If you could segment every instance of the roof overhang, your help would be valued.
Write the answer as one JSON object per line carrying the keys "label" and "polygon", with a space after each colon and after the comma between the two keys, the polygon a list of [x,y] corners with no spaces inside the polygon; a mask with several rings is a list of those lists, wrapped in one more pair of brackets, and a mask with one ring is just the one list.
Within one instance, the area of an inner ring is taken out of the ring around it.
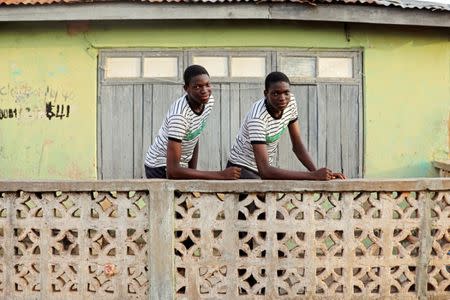
{"label": "roof overhang", "polygon": [[152,4],[146,3],[91,3],[87,4],[55,5],[9,6],[0,6],[0,22],[37,21],[65,21],[88,20],[96,21],[113,20],[241,20],[282,20],[336,22],[421,26],[442,27],[450,27],[450,11],[433,11],[421,9],[410,9],[364,5],[319,4],[315,6],[302,4],[284,3],[262,3],[204,4],[200,3],[192,4],[179,3],[175,4],[165,3]]}

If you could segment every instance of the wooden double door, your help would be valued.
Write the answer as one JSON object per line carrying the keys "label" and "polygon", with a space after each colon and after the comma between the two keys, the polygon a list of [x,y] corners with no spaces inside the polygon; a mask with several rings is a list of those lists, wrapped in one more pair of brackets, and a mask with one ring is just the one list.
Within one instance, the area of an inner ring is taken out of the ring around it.
{"label": "wooden double door", "polygon": [[[143,162],[146,151],[156,135],[171,104],[183,94],[181,75],[182,70],[193,61],[191,51],[179,52],[179,78],[166,79],[162,78],[115,78],[111,80],[105,77],[101,67],[99,71],[98,126],[98,179],[108,179],[144,178]],[[315,79],[292,81],[291,88],[298,104],[300,125],[302,138],[317,167],[326,166],[336,171],[342,172],[351,178],[362,177],[363,168],[362,111],[362,86],[361,79],[356,73],[355,78],[342,80],[338,78],[323,80]],[[208,170],[219,170],[225,167],[230,149],[234,141],[240,125],[251,104],[263,96],[264,78],[216,78],[212,75],[213,91],[216,102],[206,128],[200,139],[199,169]],[[276,164],[281,167],[296,170],[304,169],[293,154],[288,132],[281,139]],[[267,51],[264,56],[267,71],[280,70],[276,51]],[[360,70],[360,53],[353,50],[351,58],[356,60],[353,72]],[[102,53],[101,62],[104,67],[107,58],[116,54],[113,52]],[[151,52],[138,55],[150,55],[155,52]],[[171,55],[168,50],[165,55]]]}

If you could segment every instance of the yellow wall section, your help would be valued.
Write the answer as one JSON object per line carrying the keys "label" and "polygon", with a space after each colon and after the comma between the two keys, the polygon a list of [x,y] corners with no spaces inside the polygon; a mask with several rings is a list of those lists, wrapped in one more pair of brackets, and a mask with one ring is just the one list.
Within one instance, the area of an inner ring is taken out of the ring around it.
{"label": "yellow wall section", "polygon": [[[447,125],[450,106],[450,47],[446,30],[350,24],[347,39],[343,24],[322,24],[295,22],[228,22],[224,21],[184,22],[162,22],[92,23],[82,32],[69,34],[65,23],[31,24],[0,24],[0,109],[18,109],[17,117],[0,119],[0,179],[96,179],[96,156],[97,60],[98,49],[107,48],[224,47],[290,47],[339,48],[360,47],[364,49],[365,177],[408,177],[433,176],[437,174],[429,162],[434,159],[444,159],[448,157]],[[70,105],[70,115],[49,120],[45,114],[45,103],[52,100],[53,104]]]}
{"label": "yellow wall section", "polygon": [[[0,119],[0,178],[5,179],[96,179],[96,56],[86,52],[85,42],[81,36],[68,36],[62,23],[41,27],[37,24],[22,26],[15,30],[16,26],[11,24],[2,29],[0,36],[0,109],[17,109],[17,118]],[[57,114],[57,105],[64,106],[64,113],[60,113],[61,118],[55,116],[50,119],[46,117],[46,105],[49,101],[54,106],[52,111]],[[67,118],[67,106],[71,107]]]}

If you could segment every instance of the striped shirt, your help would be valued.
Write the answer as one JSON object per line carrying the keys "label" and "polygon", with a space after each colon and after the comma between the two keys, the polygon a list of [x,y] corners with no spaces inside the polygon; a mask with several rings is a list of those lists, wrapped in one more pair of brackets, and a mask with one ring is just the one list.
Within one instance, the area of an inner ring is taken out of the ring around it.
{"label": "striped shirt", "polygon": [[200,134],[205,128],[207,119],[214,104],[214,97],[211,95],[208,102],[200,114],[195,113],[188,104],[186,94],[173,103],[170,108],[153,143],[149,148],[146,154],[145,161],[145,165],[152,168],[166,166],[168,139],[181,142],[181,154],[180,165],[183,167],[188,167],[188,164],[192,157],[194,149],[199,139]]}
{"label": "striped shirt", "polygon": [[297,105],[295,98],[291,95],[291,99],[280,118],[276,119],[271,116],[267,110],[266,101],[264,97],[253,104],[250,110],[246,115],[237,135],[236,140],[230,152],[229,161],[234,164],[246,167],[256,172],[258,172],[253,150],[252,144],[263,143],[267,145],[267,150],[269,158],[269,164],[272,165],[277,152],[277,148],[279,140],[282,135],[286,130],[288,125],[298,119]]}

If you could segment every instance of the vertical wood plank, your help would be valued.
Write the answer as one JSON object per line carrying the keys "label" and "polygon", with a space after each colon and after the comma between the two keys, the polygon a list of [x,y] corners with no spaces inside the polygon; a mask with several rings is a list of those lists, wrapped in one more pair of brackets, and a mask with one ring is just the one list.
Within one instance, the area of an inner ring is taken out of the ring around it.
{"label": "vertical wood plank", "polygon": [[241,125],[243,120],[253,103],[262,98],[263,96],[264,85],[263,84],[249,83],[243,83],[239,85],[240,91],[239,99],[240,109],[240,122],[239,124]]}
{"label": "vertical wood plank", "polygon": [[231,147],[234,142],[235,136],[231,136],[230,112],[231,108],[230,107],[231,103],[230,94],[230,84],[220,84],[220,91],[216,92],[216,94],[220,94],[220,111],[221,119],[220,117],[221,137],[221,169],[225,169]]}
{"label": "vertical wood plank", "polygon": [[229,142],[231,146],[234,144],[240,125],[242,121],[240,115],[240,99],[239,92],[240,94],[239,85],[240,84],[232,83],[230,85],[230,96],[229,115],[230,125],[229,129],[230,135],[230,142]]}
{"label": "vertical wood plank", "polygon": [[170,107],[183,93],[182,87],[180,85],[160,84],[153,84],[153,101],[152,124],[152,138],[156,137],[164,119],[165,118]]}
{"label": "vertical wood plank", "polygon": [[[146,154],[148,150],[154,139],[153,132],[153,87],[151,84],[143,85],[143,122],[142,120],[143,125],[142,132],[143,130],[142,137],[143,140],[142,145],[142,158],[144,163]],[[145,178],[145,170],[143,170],[142,176]]]}
{"label": "vertical wood plank", "polygon": [[[239,127],[241,126],[244,119],[247,113],[250,109],[253,103],[262,98],[263,96],[264,85],[256,83],[241,83],[239,86],[240,91],[239,92]],[[236,132],[235,138],[237,134],[236,130]]]}
{"label": "vertical wood plank", "polygon": [[325,167],[327,163],[326,160],[327,138],[327,124],[326,120],[327,114],[327,106],[326,108],[327,99],[326,84],[319,84],[317,92],[317,151],[317,168]]}
{"label": "vertical wood plank", "polygon": [[357,177],[362,178],[364,175],[365,170],[364,153],[364,149],[365,145],[363,123],[364,125],[364,113],[363,96],[363,92],[362,83],[360,82],[358,86],[358,95],[357,99],[358,107],[358,139],[359,143],[358,154],[358,159],[359,163]]}
{"label": "vertical wood plank", "polygon": [[301,85],[294,88],[294,94],[296,97],[300,125],[301,137],[303,143],[307,150],[309,147],[308,143],[309,141],[309,126],[308,122],[309,108],[309,93],[310,85]]}
{"label": "vertical wood plank", "polygon": [[101,91],[101,111],[100,113],[101,117],[100,121],[101,133],[99,150],[101,155],[99,155],[101,163],[100,162],[101,168],[97,178],[101,179],[105,179],[109,177],[112,172],[112,166],[111,162],[112,154],[112,146],[113,142],[110,128],[112,121],[112,114],[113,110],[112,106],[113,102],[113,96],[114,86],[102,86]]}
{"label": "vertical wood plank", "polygon": [[115,86],[114,91],[112,107],[113,114],[109,128],[112,130],[108,133],[112,135],[112,156],[109,161],[112,163],[112,173],[108,174],[110,179],[128,178],[133,178],[133,98],[133,85],[122,85],[120,86]]}
{"label": "vertical wood plank", "polygon": [[[103,112],[102,103],[102,98],[103,86],[101,85],[100,74],[98,77],[98,83],[97,87],[98,91],[96,107],[96,116],[97,120],[96,129],[96,146],[97,150],[96,157],[96,173],[97,171],[96,178],[99,180],[103,179],[102,178],[102,127],[101,123],[102,119],[102,110]],[[101,72],[99,69],[99,73]],[[102,60],[101,57],[100,60]]]}
{"label": "vertical wood plank", "polygon": [[[286,131],[281,138],[278,147],[278,164],[280,168],[292,170],[307,170],[298,159],[292,150],[292,143],[288,131]],[[307,139],[308,131],[303,129],[307,127],[308,118],[304,118],[304,112],[308,113],[308,86],[302,85],[291,85],[291,91],[294,95],[296,100],[299,113],[299,124],[301,132],[300,132],[303,143],[307,145]]]}
{"label": "vertical wood plank", "polygon": [[[296,100],[299,114],[299,124],[301,132],[301,138],[306,147],[308,143],[308,85],[291,85],[291,91],[294,95]],[[279,153],[278,163],[279,167],[291,170],[300,170],[305,171],[306,169],[298,159],[295,155],[292,149],[292,143],[290,139],[289,131],[286,131],[280,139],[279,148],[278,155]]]}
{"label": "vertical wood plank", "polygon": [[319,168],[318,161],[318,112],[317,110],[318,106],[318,102],[317,95],[318,97],[317,89],[317,85],[312,85],[314,86],[309,86],[308,91],[308,116],[307,114],[308,122],[308,150],[315,165]]}
{"label": "vertical wood plank", "polygon": [[201,135],[199,139],[199,150],[198,169],[207,170],[220,170],[221,152],[221,134],[220,121],[221,113],[220,115],[221,100],[220,93],[217,94],[214,94],[215,98],[215,103],[213,107],[209,117],[207,121],[207,125],[204,131]]}
{"label": "vertical wood plank", "polygon": [[133,92],[133,140],[134,138],[133,147],[133,178],[142,178],[144,170],[143,165],[143,106],[143,85],[135,85]]}
{"label": "vertical wood plank", "polygon": [[342,160],[342,168],[345,175],[350,178],[355,178],[359,177],[358,171],[360,166],[359,149],[361,141],[359,139],[359,112],[360,108],[358,106],[358,86],[344,85],[341,88],[341,142]]}
{"label": "vertical wood plank", "polygon": [[326,129],[327,133],[326,150],[326,163],[327,167],[336,172],[342,172],[341,159],[341,146],[340,142],[341,138],[340,131],[341,126],[340,125],[341,114],[340,105],[340,86],[336,84],[329,84],[326,89],[327,97]]}
{"label": "vertical wood plank", "polygon": [[358,79],[358,83],[357,90],[358,94],[357,98],[358,114],[358,161],[359,163],[356,177],[362,178],[364,173],[364,133],[363,129],[364,119],[363,93],[363,75],[362,77],[363,71],[363,67],[362,63],[363,57],[362,50],[359,50],[355,58],[355,63],[356,67],[355,68],[356,72],[355,75]]}

